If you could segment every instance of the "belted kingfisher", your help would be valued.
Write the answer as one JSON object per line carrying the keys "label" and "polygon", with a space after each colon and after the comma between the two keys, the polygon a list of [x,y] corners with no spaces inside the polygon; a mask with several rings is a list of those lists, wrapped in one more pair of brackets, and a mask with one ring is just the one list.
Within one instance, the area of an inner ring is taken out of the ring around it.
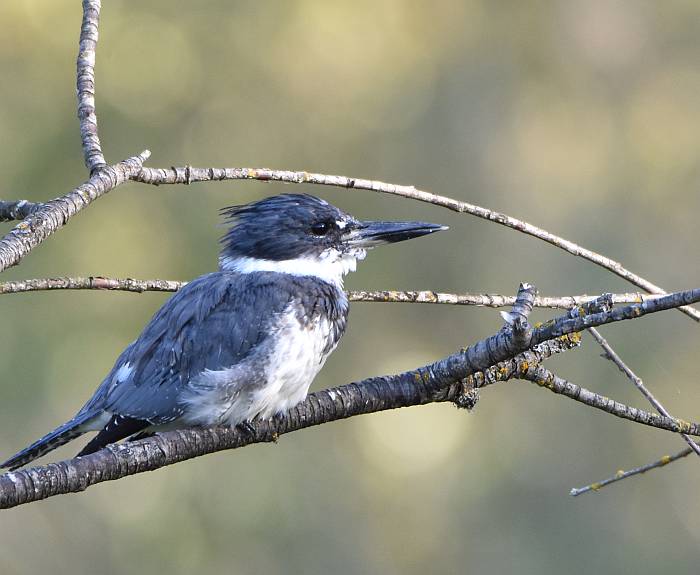
{"label": "belted kingfisher", "polygon": [[218,271],[196,278],[171,297],[152,318],[139,337],[124,350],[109,373],[91,398],[74,417],[0,465],[13,470],[88,432],[100,431],[77,456],[90,454],[113,442],[162,430],[195,426],[246,424],[255,418],[269,418],[303,401],[313,380],[345,331],[349,303],[343,289],[343,276],[356,269],[356,261],[364,259],[366,250],[380,244],[397,242],[448,229],[444,226],[421,222],[359,221],[323,200],[309,195],[287,194],[221,210],[229,229],[223,238]]}

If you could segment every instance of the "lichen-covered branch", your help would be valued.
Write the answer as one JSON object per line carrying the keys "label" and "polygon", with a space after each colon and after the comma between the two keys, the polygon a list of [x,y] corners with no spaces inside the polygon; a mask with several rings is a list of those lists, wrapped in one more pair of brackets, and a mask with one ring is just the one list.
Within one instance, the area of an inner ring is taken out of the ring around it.
{"label": "lichen-covered branch", "polygon": [[286,415],[253,423],[255,434],[225,427],[171,431],[141,440],[111,446],[97,453],[84,457],[0,475],[0,508],[8,508],[57,495],[82,491],[94,484],[156,469],[205,454],[262,442],[276,441],[281,435],[305,428],[337,420],[384,410],[437,402],[452,402],[461,406],[461,400],[470,390],[514,377],[529,363],[538,362],[579,345],[580,339],[576,337],[565,337],[538,346],[504,363],[496,365],[483,372],[476,372],[462,381],[440,382],[428,375],[423,368],[395,376],[379,377],[314,393]]}
{"label": "lichen-covered branch", "polygon": [[[175,292],[188,282],[171,280],[155,279],[114,278],[98,276],[72,277],[40,278],[0,282],[0,294],[5,294],[55,290],[108,290],[141,293],[150,291],[163,292]],[[400,303],[413,303],[474,306],[496,308],[512,306],[516,297],[496,294],[457,294],[432,291],[407,291],[385,290],[379,291],[351,290],[347,292],[350,301],[359,302]],[[585,295],[572,296],[536,297],[533,303],[535,307],[558,309],[568,309],[594,301],[599,296]],[[634,293],[611,294],[612,303],[617,304],[640,303],[662,297],[656,294]]]}
{"label": "lichen-covered branch", "polygon": [[[588,331],[604,351],[606,357],[615,364],[618,368],[633,384],[659,413],[664,416],[669,418],[673,417],[644,384],[641,378],[639,378],[614,350],[603,336],[594,328],[590,328]],[[681,434],[683,438],[689,446],[696,454],[700,456],[700,448],[690,436],[686,434]]]}
{"label": "lichen-covered branch", "polygon": [[[536,353],[548,348],[536,346],[550,340],[547,345],[553,345],[558,340],[563,348],[576,345],[576,337],[561,338],[587,327],[639,317],[645,314],[700,301],[700,289],[665,296],[656,300],[611,310],[594,302],[581,312],[577,309],[534,330],[521,321],[514,322],[494,335],[432,364],[392,376],[377,377],[312,394],[288,414],[269,420],[255,422],[255,436],[230,428],[200,428],[168,432],[139,441],[110,446],[106,449],[85,457],[0,475],[0,508],[5,508],[63,493],[81,491],[93,484],[151,470],[212,452],[239,447],[256,442],[275,441],[278,436],[301,428],[382,410],[441,401],[458,401],[464,390],[529,372],[530,364],[525,358],[532,357],[533,366],[541,361],[537,356],[527,356],[528,348]],[[667,418],[613,403],[609,412],[628,415],[631,420],[676,432],[700,434],[700,425]],[[584,313],[597,309],[606,310],[588,315]],[[526,354],[513,363],[513,359],[521,353]],[[596,398],[594,403],[609,404]]]}
{"label": "lichen-covered branch", "polygon": [[100,290],[123,291],[139,293],[148,291],[161,292],[175,292],[188,282],[155,279],[149,280],[141,280],[129,278],[111,278],[96,276],[88,277],[73,277],[41,278],[0,282],[0,294],[22,293],[40,291],[63,290]]}
{"label": "lichen-covered branch", "polygon": [[77,109],[85,164],[91,174],[107,166],[102,152],[98,132],[97,118],[95,108],[95,76],[94,69],[96,57],[96,47],[98,39],[99,20],[101,5],[101,0],[82,0],[83,15],[81,28],[77,61],[77,91],[78,105]]}
{"label": "lichen-covered branch", "polygon": [[561,378],[540,365],[533,365],[519,373],[519,378],[532,382],[543,388],[618,417],[641,424],[676,433],[700,436],[700,423],[691,422],[672,417],[667,417],[631,407],[586,389]]}
{"label": "lichen-covered branch", "polygon": [[[189,184],[197,182],[232,180],[246,180],[273,181],[297,184],[314,184],[372,191],[390,194],[425,202],[461,213],[465,213],[494,222],[540,239],[569,253],[587,260],[606,269],[648,292],[655,294],[663,294],[668,293],[660,287],[627,269],[620,263],[526,222],[499,212],[448,197],[435,194],[418,189],[413,186],[398,185],[379,181],[299,171],[274,170],[265,168],[200,168],[187,166],[167,168],[144,168],[132,178],[143,183],[156,185],[169,184]],[[700,321],[700,311],[684,306],[680,310],[697,321]]]}
{"label": "lichen-covered branch", "polygon": [[569,494],[575,497],[590,492],[596,492],[609,485],[627,478],[642,474],[648,471],[665,466],[689,455],[694,452],[691,448],[687,448],[672,455],[665,455],[653,462],[626,471],[622,470],[617,471],[615,475],[606,479],[592,483],[581,488],[572,488]]}
{"label": "lichen-covered branch", "polygon": [[547,322],[533,331],[531,345],[535,345],[548,340],[564,335],[582,331],[589,328],[621,321],[636,319],[648,314],[694,304],[700,301],[700,288],[671,293],[652,300],[648,300],[642,303],[629,305],[586,315],[566,315]]}
{"label": "lichen-covered branch", "polygon": [[34,211],[18,224],[0,240],[0,272],[16,264],[48,237],[67,223],[69,219],[97,199],[121,184],[129,180],[130,176],[138,171],[150,154],[147,150],[138,155],[113,166],[106,167],[96,172],[84,183],[65,195],[45,203],[38,209]]}

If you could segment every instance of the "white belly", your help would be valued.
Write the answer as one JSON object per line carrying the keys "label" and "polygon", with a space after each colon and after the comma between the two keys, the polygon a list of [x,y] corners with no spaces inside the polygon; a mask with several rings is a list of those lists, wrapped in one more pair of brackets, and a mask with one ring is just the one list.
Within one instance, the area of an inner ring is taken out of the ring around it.
{"label": "white belly", "polygon": [[310,325],[302,326],[293,312],[289,311],[280,323],[272,340],[258,353],[254,353],[240,364],[226,369],[214,371],[207,370],[193,380],[183,397],[183,402],[187,407],[183,418],[190,424],[201,425],[224,424],[234,426],[257,417],[269,418],[280,412],[284,412],[304,400],[313,380],[324,364],[327,357],[334,348],[326,349],[332,327],[326,319],[319,318]]}
{"label": "white belly", "polygon": [[244,419],[249,420],[258,415],[263,418],[269,418],[280,412],[285,412],[305,399],[309,388],[315,377],[321,369],[332,349],[323,352],[328,344],[331,325],[326,319],[319,319],[307,327],[302,327],[291,313],[278,332],[277,343],[268,359],[269,363],[266,372],[266,384],[252,394],[250,404]]}

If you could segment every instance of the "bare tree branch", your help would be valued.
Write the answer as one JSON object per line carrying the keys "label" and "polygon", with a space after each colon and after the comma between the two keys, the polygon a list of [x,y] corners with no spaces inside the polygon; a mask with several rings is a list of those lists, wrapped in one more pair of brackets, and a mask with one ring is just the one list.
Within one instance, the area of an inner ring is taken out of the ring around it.
{"label": "bare tree branch", "polygon": [[0,294],[21,293],[39,291],[66,290],[98,290],[123,291],[140,293],[148,291],[161,292],[175,292],[188,282],[155,279],[149,280],[141,280],[129,278],[120,279],[95,276],[88,277],[75,277],[41,278],[0,282]]}
{"label": "bare tree branch", "polygon": [[[204,454],[258,442],[275,441],[279,435],[313,425],[387,409],[443,401],[470,407],[475,400],[469,393],[482,386],[516,377],[532,381],[550,390],[628,420],[683,434],[695,450],[699,449],[688,435],[700,435],[700,425],[671,417],[651,394],[647,396],[663,415],[650,414],[606,398],[559,378],[540,364],[546,357],[577,345],[579,331],[676,307],[699,322],[700,311],[687,306],[700,300],[700,289],[666,295],[662,288],[629,271],[618,262],[516,218],[475,205],[401,185],[329,175],[266,169],[232,168],[221,169],[184,167],[165,169],[143,167],[149,151],[108,167],[100,145],[95,104],[95,62],[101,0],[84,0],[77,68],[78,115],[85,163],[90,172],[90,179],[68,194],[44,204],[32,204],[26,201],[0,202],[0,220],[24,219],[0,241],[0,272],[17,263],[33,249],[93,201],[128,180],[151,184],[188,184],[201,181],[250,180],[316,184],[368,190],[426,202],[491,221],[542,240],[604,268],[656,296],[620,294],[599,300],[584,296],[536,299],[534,287],[522,285],[517,298],[484,294],[444,294],[433,292],[349,292],[353,301],[440,303],[497,307],[513,305],[513,312],[503,314],[507,325],[496,334],[435,363],[397,375],[373,378],[312,394],[305,401],[285,415],[255,423],[255,435],[228,428],[202,428],[169,432],[144,440],[115,445],[87,457],[0,475],[0,509],[63,493],[79,491],[100,482],[150,470]],[[89,277],[24,280],[0,283],[0,293],[63,289],[102,289],[132,291],[176,291],[184,282]],[[533,306],[574,308],[567,314],[533,330],[526,319]],[[642,391],[646,391],[641,381],[619,360],[619,365]],[[612,304],[632,301],[636,304],[612,310]],[[627,473],[642,473],[654,464]]]}
{"label": "bare tree branch", "polygon": [[70,218],[85,208],[97,199],[128,180],[132,174],[136,173],[151,152],[145,151],[135,157],[129,158],[113,166],[106,167],[96,172],[84,183],[67,194],[43,204],[18,224],[0,240],[0,272],[16,264],[49,236],[67,223]]}
{"label": "bare tree branch", "polygon": [[78,114],[85,164],[91,175],[107,165],[102,152],[98,132],[97,118],[95,110],[95,77],[94,70],[101,4],[101,0],[83,0],[83,14],[79,44],[79,51],[77,59],[77,84]]}
{"label": "bare tree branch", "polygon": [[[577,309],[534,330],[524,321],[514,321],[496,334],[432,364],[392,376],[377,377],[315,393],[285,415],[254,423],[255,435],[224,427],[191,429],[168,432],[144,440],[115,445],[85,457],[9,473],[0,476],[0,509],[63,493],[81,491],[93,484],[151,470],[208,453],[258,442],[275,441],[279,435],[301,428],[382,410],[441,401],[454,401],[465,392],[464,385],[473,386],[478,379],[477,373],[512,359],[539,344],[578,332],[583,328],[639,317],[646,314],[700,301],[700,289],[672,294],[645,303],[583,315]],[[667,418],[626,407],[608,400],[612,413],[626,415],[628,419],[671,431],[700,435],[700,424]],[[520,362],[512,373],[527,374],[531,365]],[[483,381],[498,381],[491,370],[491,378],[484,377]],[[567,343],[576,345],[576,338],[569,337]],[[527,309],[520,303],[518,310]],[[596,308],[595,301],[588,307]]]}
{"label": "bare tree branch", "polygon": [[[265,168],[198,168],[187,166],[167,168],[144,168],[131,179],[144,183],[156,185],[167,184],[188,184],[199,182],[229,180],[246,180],[275,181],[296,184],[314,184],[366,190],[400,196],[436,205],[461,213],[465,213],[491,221],[545,241],[573,255],[578,256],[604,268],[650,293],[663,294],[668,293],[660,287],[628,270],[620,263],[526,222],[492,210],[443,196],[420,190],[415,187],[336,175],[329,175],[299,171],[272,170]],[[700,311],[685,306],[679,309],[692,318],[700,322]]]}
{"label": "bare tree branch", "polygon": [[[626,365],[618,354],[613,349],[604,337],[594,328],[590,328],[589,331],[593,337],[603,349],[606,357],[612,361],[627,377],[661,415],[671,418],[673,417],[646,387],[641,379]],[[700,456],[700,448],[688,434],[681,434],[684,439],[689,446],[696,454]]]}
{"label": "bare tree branch", "polygon": [[620,470],[613,476],[604,480],[592,483],[582,488],[572,488],[569,494],[575,497],[588,492],[596,492],[606,486],[627,478],[642,474],[653,469],[663,467],[677,460],[689,456],[693,451],[690,447],[671,455],[665,455],[653,462],[627,471]]}
{"label": "bare tree branch", "polygon": [[686,421],[678,418],[662,416],[631,407],[586,389],[557,376],[549,370],[540,365],[533,365],[519,373],[519,378],[532,382],[543,388],[620,418],[644,425],[676,433],[700,436],[700,424]]}
{"label": "bare tree branch", "polygon": [[[98,290],[123,291],[141,293],[150,291],[161,292],[175,292],[188,282],[181,281],[157,279],[112,278],[99,276],[88,277],[72,277],[40,278],[0,282],[0,294],[5,294],[55,290]],[[346,292],[350,301],[361,302],[396,303],[416,303],[475,306],[495,308],[513,306],[516,297],[496,294],[458,294],[429,291],[405,291],[385,290],[379,291],[351,290]],[[533,303],[535,307],[558,309],[566,309],[592,302],[600,296],[584,295],[571,296],[536,297]],[[634,293],[610,294],[613,304],[641,303],[663,297],[657,294]]]}

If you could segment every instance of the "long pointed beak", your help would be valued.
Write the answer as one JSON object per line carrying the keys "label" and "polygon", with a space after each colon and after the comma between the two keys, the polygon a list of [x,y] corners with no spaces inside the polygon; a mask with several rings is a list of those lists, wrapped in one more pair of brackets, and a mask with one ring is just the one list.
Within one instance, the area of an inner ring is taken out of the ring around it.
{"label": "long pointed beak", "polygon": [[411,221],[407,222],[386,221],[365,221],[350,231],[346,240],[347,244],[353,247],[368,248],[387,243],[394,243],[426,235],[438,231],[448,230],[447,226],[424,222]]}

